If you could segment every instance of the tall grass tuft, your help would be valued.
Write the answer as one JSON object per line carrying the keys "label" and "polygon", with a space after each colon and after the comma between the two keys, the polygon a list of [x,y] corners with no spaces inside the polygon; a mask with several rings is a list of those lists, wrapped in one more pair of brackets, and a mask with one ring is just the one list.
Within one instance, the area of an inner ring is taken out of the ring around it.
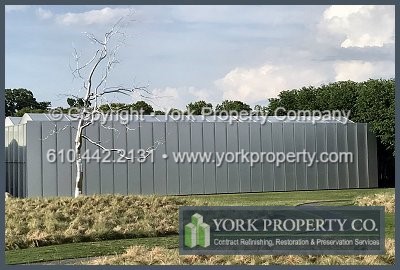
{"label": "tall grass tuft", "polygon": [[385,244],[386,246],[386,253],[383,255],[316,255],[281,255],[277,256],[273,255],[212,255],[202,256],[198,255],[180,256],[177,249],[168,249],[159,247],[149,248],[138,246],[133,246],[127,249],[124,254],[100,258],[87,262],[84,264],[101,265],[387,265],[394,264],[395,257],[394,244],[394,239],[387,239]]}
{"label": "tall grass tuft", "polygon": [[5,201],[6,227],[6,250],[63,243],[137,237],[149,237],[160,236],[178,233],[178,207],[185,205],[196,205],[196,201],[174,197],[152,196],[93,195],[95,196],[83,196],[76,198],[67,197],[47,198],[30,198],[26,199],[10,198]]}
{"label": "tall grass tuft", "polygon": [[395,195],[390,193],[380,193],[372,195],[361,197],[357,197],[355,200],[355,204],[359,206],[384,206],[385,208],[385,212],[388,213],[394,213],[395,211]]}

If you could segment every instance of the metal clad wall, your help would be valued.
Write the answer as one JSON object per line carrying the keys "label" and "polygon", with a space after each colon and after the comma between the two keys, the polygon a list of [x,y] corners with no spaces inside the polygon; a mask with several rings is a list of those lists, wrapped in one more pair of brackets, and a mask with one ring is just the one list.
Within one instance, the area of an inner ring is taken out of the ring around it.
{"label": "metal clad wall", "polygon": [[154,166],[154,182],[155,184],[154,189],[154,193],[163,195],[167,194],[167,161],[163,156],[166,152],[166,123],[158,123],[153,125],[153,138],[155,150],[153,154],[154,156],[154,161],[157,166]]}
{"label": "metal clad wall", "polygon": [[[256,153],[261,151],[261,127],[259,123],[249,123],[250,127],[250,151]],[[262,164],[263,163],[259,162],[254,164],[253,165],[251,169],[251,190],[254,191],[258,191],[258,192],[263,190],[262,171],[261,172],[262,166]]]}
{"label": "metal clad wall", "polygon": [[[326,126],[327,138],[327,152],[330,153],[338,153],[337,146],[337,124],[331,124]],[[338,163],[329,163],[327,164],[328,168],[328,188],[331,189],[338,189],[339,187],[338,170]]]}
{"label": "metal clad wall", "polygon": [[[58,134],[57,132],[57,150],[63,150],[65,155],[64,160],[58,159],[57,162],[58,187],[58,196],[71,196],[72,186],[72,181],[73,176],[71,170],[74,165],[73,163],[68,162],[73,154],[71,140],[70,141],[71,135],[71,127],[68,125],[66,128],[66,123],[59,122],[57,125]],[[93,175],[96,175],[96,170],[92,170]],[[100,192],[99,187],[99,181],[97,184],[98,191]],[[93,187],[93,190],[96,191],[96,187]]]}
{"label": "metal clad wall", "polygon": [[[192,163],[192,170],[191,174],[192,180],[192,194],[204,194],[204,164],[200,162]],[[191,131],[191,141],[190,139],[191,145],[191,152],[195,153],[197,152],[201,153],[205,151],[203,151],[203,123],[190,123]]]}
{"label": "metal clad wall", "polygon": [[[117,153],[100,152],[98,157],[96,151],[100,148],[85,140],[81,152],[101,160],[101,164],[94,160],[84,163],[84,194],[104,193],[133,194],[203,194],[249,192],[301,190],[332,189],[367,187],[377,187],[378,183],[376,140],[366,124],[285,123],[225,122],[132,122],[125,126],[119,123],[110,121],[102,125],[98,123],[88,127],[85,131],[86,136],[108,148],[124,149],[133,160],[121,159]],[[24,125],[6,127],[7,189],[14,195],[22,197],[51,196],[71,196],[75,187],[75,163],[69,161],[73,152],[76,127],[76,122],[31,122]],[[264,161],[250,166],[250,162],[242,162],[239,154],[239,162],[225,161],[218,167],[215,162],[206,163],[196,162],[175,163],[172,152],[213,153],[241,152],[242,148],[246,152],[292,152],[297,153],[305,151],[319,155],[322,152],[353,152],[353,163],[326,164],[320,163],[309,166],[305,163],[285,163],[278,165]],[[139,149],[152,150],[154,162],[149,158],[143,163],[137,161]],[[57,162],[48,162],[48,152],[52,149],[56,150]]]}
{"label": "metal clad wall", "polygon": [[[284,152],[283,137],[283,124],[281,123],[272,123],[272,131],[273,151],[276,152]],[[285,191],[286,189],[285,164],[278,164],[274,169],[274,183],[275,191]]]}
{"label": "metal clad wall", "polygon": [[368,168],[368,160],[367,154],[368,156],[367,141],[367,133],[366,124],[358,124],[357,126],[357,130],[358,156],[358,160],[359,182],[359,187],[362,188],[367,188],[369,183]]}
{"label": "metal clad wall", "polygon": [[358,149],[357,128],[357,124],[349,123],[347,125],[347,133],[348,151],[352,153],[353,153],[353,161],[352,163],[348,163],[349,179],[349,188],[358,188],[359,186],[359,180],[358,153]]}
{"label": "metal clad wall", "polygon": [[[306,141],[305,134],[305,126],[296,124],[294,126],[294,140],[295,150],[297,153],[302,152],[304,151],[306,146],[305,145]],[[307,183],[306,166],[307,166],[305,162],[302,162],[295,164],[296,170],[296,176],[297,180],[296,185],[296,190],[307,190]]]}
{"label": "metal clad wall", "polygon": [[[285,123],[283,126],[283,138],[284,152],[286,153],[290,152],[294,153],[295,151],[294,138],[294,124],[292,123]],[[296,181],[297,183],[296,174],[296,166],[295,162],[286,162],[285,165],[286,185],[285,190],[289,191],[292,190],[296,190]]]}
{"label": "metal clad wall", "polygon": [[[264,191],[274,191],[274,164],[266,162],[265,161],[262,165],[263,190]],[[271,152],[273,152],[272,130],[272,126],[270,123],[266,123],[263,125],[261,125],[261,141],[262,151],[266,153]]]}
{"label": "metal clad wall", "polygon": [[[142,194],[154,194],[154,164],[149,157],[141,163],[141,178]],[[141,149],[146,150],[154,146],[153,137],[153,128],[152,123],[147,122],[145,123],[141,123],[140,131],[141,145]]]}
{"label": "metal clad wall", "polygon": [[173,152],[178,152],[179,150],[178,124],[174,122],[167,122],[166,125],[166,148],[168,157],[167,162],[167,194],[174,195],[181,194],[180,189],[179,169],[179,165],[173,160],[172,155]]}
{"label": "metal clad wall", "polygon": [[[216,193],[216,164],[214,163],[205,163],[204,166],[204,193],[207,194],[212,194]],[[210,123],[207,122],[203,123],[203,132],[201,140],[203,144],[204,151],[207,152],[214,153],[215,151],[215,134],[214,123]]]}
{"label": "metal clad wall", "polygon": [[[222,153],[226,153],[227,151],[227,128],[226,123],[215,123],[215,138],[216,152]],[[221,166],[217,168],[216,173],[216,192],[219,193],[227,193],[228,191],[228,164],[224,161],[221,165]]]}
{"label": "metal clad wall", "polygon": [[[128,164],[130,161],[120,156],[118,153],[114,152],[114,159],[112,160],[118,161],[114,163],[114,192],[120,194],[127,194],[128,188]],[[126,127],[117,121],[115,121],[113,126],[115,130],[114,135],[114,148],[121,149],[125,149],[125,155],[129,156],[130,155],[127,150],[127,136]]]}
{"label": "metal clad wall", "polygon": [[[306,140],[306,152],[312,153],[316,153],[317,150],[316,145],[317,147],[316,134],[316,126],[312,124],[307,124],[306,126],[305,124]],[[318,178],[317,165],[319,164],[313,163],[315,164],[311,164],[311,166],[307,166],[306,170],[307,188],[309,190],[314,190],[318,189]]]}
{"label": "metal clad wall", "polygon": [[[178,164],[179,166],[180,191],[180,194],[191,194],[192,190],[192,170],[191,168],[192,164],[187,161],[185,161]],[[183,153],[185,152],[190,153],[190,147],[191,143],[190,142],[191,138],[190,134],[191,132],[190,127],[190,123],[186,122],[182,122],[179,126],[178,130],[179,152]],[[171,162],[173,162],[173,158],[171,154]]]}
{"label": "metal clad wall", "polygon": [[27,150],[26,175],[27,191],[27,196],[32,197],[43,196],[42,167],[43,160],[42,159],[42,145],[41,141],[42,135],[41,122],[28,122],[26,125],[26,132],[27,136],[26,140]]}
{"label": "metal clad wall", "polygon": [[[128,162],[128,174],[127,185],[128,193],[133,194],[141,194],[140,175],[140,163],[136,160],[137,156],[137,153],[133,151],[131,155],[133,159],[131,162]],[[138,149],[140,149],[140,138],[138,130],[139,130],[139,123],[135,122],[130,122],[127,126],[127,151]]]}

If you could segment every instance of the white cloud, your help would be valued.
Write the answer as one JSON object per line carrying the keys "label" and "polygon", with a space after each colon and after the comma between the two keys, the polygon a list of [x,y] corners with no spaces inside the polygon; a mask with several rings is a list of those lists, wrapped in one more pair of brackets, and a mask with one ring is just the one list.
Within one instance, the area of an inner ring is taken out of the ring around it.
{"label": "white cloud", "polygon": [[349,80],[358,81],[363,81],[367,80],[371,78],[375,79],[380,78],[389,78],[394,77],[394,62],[383,61],[379,62],[371,62],[365,61],[354,60],[350,61],[339,61],[334,64],[334,69],[336,74],[335,81]]}
{"label": "white cloud", "polygon": [[5,5],[5,12],[6,12],[23,11],[28,9],[29,7],[29,5]]}
{"label": "white cloud", "polygon": [[269,64],[268,64],[255,68],[236,68],[232,70],[223,77],[215,82],[216,86],[223,92],[223,98],[226,99],[240,100],[251,103],[260,101],[275,97],[282,91],[309,85],[319,85],[327,80],[327,74],[319,66],[318,68],[306,67],[303,65],[292,66],[294,65],[282,65],[276,66]]}
{"label": "white cloud", "polygon": [[394,6],[378,6],[368,5],[364,6],[339,5],[335,6],[331,6],[323,12],[323,19],[320,25],[322,30],[326,32],[325,34],[331,34],[340,39],[340,46],[344,48],[353,47],[381,47],[385,45],[394,43],[395,17],[395,10]]}
{"label": "white cloud", "polygon": [[107,7],[102,9],[92,10],[86,12],[78,13],[71,13],[71,12],[64,14],[57,15],[56,21],[61,24],[68,25],[75,25],[73,24],[85,25],[102,24],[113,23],[120,18],[128,15],[131,13],[131,9],[127,8],[111,8]]}
{"label": "white cloud", "polygon": [[36,10],[36,14],[39,18],[44,20],[49,19],[53,17],[53,13],[49,10],[44,9],[40,7]]}
{"label": "white cloud", "polygon": [[186,87],[185,86],[181,87],[171,87],[159,88],[153,89],[152,94],[156,96],[152,101],[157,109],[162,109],[167,111],[172,108],[175,108],[184,110],[187,104],[200,100],[204,100],[207,102],[213,103],[214,105],[218,102],[220,102],[219,93],[217,93],[213,90],[209,89],[200,89],[193,86]]}

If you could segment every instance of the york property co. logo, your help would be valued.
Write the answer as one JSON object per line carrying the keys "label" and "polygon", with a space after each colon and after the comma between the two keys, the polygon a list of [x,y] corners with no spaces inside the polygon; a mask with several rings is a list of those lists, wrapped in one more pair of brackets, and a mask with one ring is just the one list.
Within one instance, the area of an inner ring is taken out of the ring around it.
{"label": "york property co. logo", "polygon": [[185,246],[192,248],[198,245],[202,247],[208,247],[210,244],[210,226],[207,224],[203,222],[203,216],[197,213],[191,216],[191,223],[186,224],[184,228],[184,242]]}

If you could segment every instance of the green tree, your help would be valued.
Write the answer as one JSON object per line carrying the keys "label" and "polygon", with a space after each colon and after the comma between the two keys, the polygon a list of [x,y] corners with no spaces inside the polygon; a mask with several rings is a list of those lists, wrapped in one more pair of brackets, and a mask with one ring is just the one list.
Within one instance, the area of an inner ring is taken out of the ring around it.
{"label": "green tree", "polygon": [[76,98],[78,99],[71,98],[67,98],[67,102],[68,104],[71,108],[75,107],[80,108],[84,106],[84,102],[82,98]]}
{"label": "green tree", "polygon": [[145,115],[150,115],[154,110],[152,106],[144,101],[137,101],[137,102],[132,104],[130,107],[133,111],[138,112],[140,112]]}
{"label": "green tree", "polygon": [[251,111],[251,106],[241,101],[224,100],[222,103],[217,105],[216,107],[216,111],[218,114],[222,114],[226,113],[230,114],[237,113],[246,112],[250,113]]}
{"label": "green tree", "polygon": [[99,106],[99,111],[106,113],[115,112],[117,112],[125,110],[129,110],[130,105],[123,103],[110,103],[108,104],[103,104]]}
{"label": "green tree", "polygon": [[20,115],[27,112],[47,112],[52,103],[48,102],[38,102],[31,91],[23,88],[19,88],[17,89],[5,89],[5,110],[6,116],[15,116]]}
{"label": "green tree", "polygon": [[191,114],[196,115],[201,115],[203,114],[208,115],[212,114],[212,111],[213,107],[211,103],[208,103],[203,100],[202,100],[191,103],[189,103],[186,107],[187,111]]}
{"label": "green tree", "polygon": [[372,79],[360,84],[360,88],[358,97],[356,101],[356,108],[354,120],[358,122],[365,122],[370,124],[372,130],[377,136],[385,147],[394,153],[395,145],[395,79],[385,80],[382,79],[378,80],[372,80]]}
{"label": "green tree", "polygon": [[154,110],[154,115],[165,115],[166,113],[165,112],[160,110],[156,110],[155,112]]}

